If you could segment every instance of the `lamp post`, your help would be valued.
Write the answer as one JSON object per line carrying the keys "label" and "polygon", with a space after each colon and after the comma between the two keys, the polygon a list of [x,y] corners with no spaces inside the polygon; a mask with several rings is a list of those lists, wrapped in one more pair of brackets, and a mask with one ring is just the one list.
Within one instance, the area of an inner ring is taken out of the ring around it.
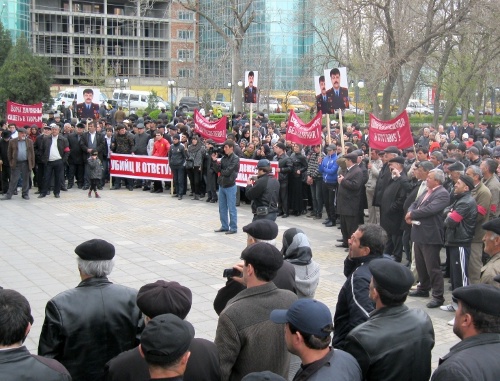
{"label": "lamp post", "polygon": [[167,84],[170,88],[170,107],[172,111],[174,103],[173,96],[173,87],[175,86],[176,82],[173,80],[169,80],[168,79]]}
{"label": "lamp post", "polygon": [[234,102],[233,101],[232,84],[232,82],[228,82],[227,85],[227,86],[230,90],[230,98],[231,106],[231,110],[234,114],[233,106]]}
{"label": "lamp post", "polygon": [[[115,79],[116,87],[118,87],[120,89],[119,100],[119,106],[123,106],[123,95],[122,91],[127,88],[129,80],[127,79],[129,78],[122,78],[118,77]],[[126,104],[127,109],[128,108],[128,104]]]}
{"label": "lamp post", "polygon": [[364,88],[365,85],[363,80],[359,80],[356,85],[355,87],[354,82],[355,81],[351,81],[351,87],[354,87],[355,93],[355,100],[356,114],[356,118],[358,114],[358,104],[360,96],[360,89]]}
{"label": "lamp post", "polygon": [[[241,97],[241,100],[243,100],[243,94],[242,90],[244,83],[243,81],[239,80],[237,83],[239,90],[240,88],[239,93]],[[244,108],[244,102],[242,102],[242,108]],[[235,97],[236,99],[236,94]]]}

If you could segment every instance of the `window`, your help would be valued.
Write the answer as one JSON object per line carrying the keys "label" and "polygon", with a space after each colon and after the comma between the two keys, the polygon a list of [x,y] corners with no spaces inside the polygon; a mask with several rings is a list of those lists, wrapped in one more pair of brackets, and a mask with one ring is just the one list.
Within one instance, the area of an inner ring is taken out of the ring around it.
{"label": "window", "polygon": [[130,101],[139,101],[139,95],[135,94],[130,94]]}
{"label": "window", "polygon": [[178,50],[178,59],[192,59],[193,57],[193,52],[194,51],[185,49],[182,49]]}
{"label": "window", "polygon": [[185,40],[189,39],[193,39],[193,31],[187,30],[178,30],[178,38],[181,39],[185,39]]}
{"label": "window", "polygon": [[184,77],[184,78],[188,77],[192,77],[192,70],[190,69],[179,69],[179,77]]}
{"label": "window", "polygon": [[190,11],[180,11],[179,10],[178,15],[179,20],[193,20],[194,18],[194,13]]}

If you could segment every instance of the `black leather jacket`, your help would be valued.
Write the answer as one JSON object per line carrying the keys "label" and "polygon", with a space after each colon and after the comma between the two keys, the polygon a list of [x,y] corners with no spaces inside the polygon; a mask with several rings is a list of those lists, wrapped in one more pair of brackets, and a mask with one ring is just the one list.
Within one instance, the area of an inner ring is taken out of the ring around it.
{"label": "black leather jacket", "polygon": [[90,278],[83,281],[75,288],[63,292],[53,298],[47,303],[44,322],[39,342],[38,354],[47,357],[56,359],[66,367],[72,376],[73,381],[102,380],[105,363],[120,353],[135,347],[138,343],[139,328],[142,322],[141,313],[136,304],[137,291],[127,287],[111,283],[105,276],[101,278]]}
{"label": "black leather jacket", "polygon": [[433,326],[430,317],[421,309],[410,309],[404,305],[392,307],[383,307],[372,312],[367,322],[354,328],[348,335],[345,341],[344,350],[354,356],[360,365],[365,380],[398,380],[427,381],[431,373],[431,351],[435,342]]}
{"label": "black leather jacket", "polygon": [[278,180],[281,182],[287,182],[290,174],[293,170],[293,163],[290,158],[285,152],[281,157],[276,156],[274,161],[278,161],[278,165],[280,169],[279,176]]}
{"label": "black leather jacket", "polygon": [[258,177],[258,178],[253,185],[247,185],[245,192],[247,198],[252,201],[251,205],[252,213],[256,214],[257,207],[263,206],[268,207],[268,213],[278,212],[278,202],[280,186],[278,180],[276,180],[272,174],[266,174]]}
{"label": "black leather jacket", "polygon": [[477,204],[470,192],[466,192],[459,195],[455,195],[455,199],[454,203],[443,211],[445,218],[444,225],[446,229],[445,236],[446,240],[445,243],[448,246],[455,246],[470,245],[474,236],[477,216]]}
{"label": "black leather jacket", "polygon": [[240,162],[239,158],[234,152],[228,156],[224,155],[221,160],[221,161],[217,163],[214,160],[213,167],[216,172],[220,172],[220,175],[217,180],[219,185],[224,188],[233,187],[236,183],[236,179],[238,175]]}

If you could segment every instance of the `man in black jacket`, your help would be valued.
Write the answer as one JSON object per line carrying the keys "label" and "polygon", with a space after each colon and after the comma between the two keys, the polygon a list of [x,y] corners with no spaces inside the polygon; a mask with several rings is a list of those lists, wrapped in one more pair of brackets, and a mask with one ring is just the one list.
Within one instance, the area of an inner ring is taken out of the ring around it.
{"label": "man in black jacket", "polygon": [[69,189],[73,188],[75,179],[76,178],[78,189],[82,189],[84,182],[84,173],[85,163],[84,158],[83,151],[80,145],[80,141],[82,140],[82,136],[85,127],[83,123],[78,123],[76,126],[76,131],[68,136],[68,140],[70,151],[68,161],[69,166],[68,175],[68,184],[67,188]]}
{"label": "man in black jacket", "polygon": [[290,173],[293,171],[293,164],[286,152],[286,147],[284,143],[278,142],[274,147],[274,152],[277,154],[274,160],[278,161],[278,166],[277,171],[279,174],[278,180],[280,185],[279,196],[279,211],[278,216],[285,218],[289,216],[288,212],[289,208],[288,201],[288,181]]}
{"label": "man in black jacket", "polygon": [[64,174],[64,163],[66,163],[69,155],[69,145],[68,140],[59,134],[61,128],[56,124],[54,123],[50,125],[51,129],[51,135],[43,138],[42,151],[42,160],[45,165],[44,184],[38,198],[46,197],[49,191],[52,177],[54,178],[54,195],[56,198],[60,198],[60,192],[62,181]]}
{"label": "man in black jacket", "polygon": [[234,152],[235,143],[231,140],[225,140],[223,148],[225,154],[219,162],[217,162],[217,154],[213,152],[212,157],[213,167],[216,172],[221,172],[218,178],[219,190],[219,212],[221,227],[214,232],[224,232],[227,234],[233,234],[237,233],[237,220],[236,197],[237,188],[236,184],[236,180],[239,170],[239,158]]}
{"label": "man in black jacket", "polygon": [[253,220],[254,221],[258,219],[267,219],[275,221],[277,216],[279,192],[280,185],[278,181],[271,172],[271,165],[268,159],[260,159],[257,165],[258,174],[256,179],[251,177],[247,181],[247,186],[245,190],[245,194],[248,199],[252,201],[251,208],[254,215]]}
{"label": "man in black jacket", "polygon": [[75,288],[65,291],[52,298],[46,305],[45,318],[39,342],[38,353],[40,355],[58,360],[68,369],[74,381],[102,380],[105,363],[120,353],[130,349],[137,345],[137,336],[140,332],[141,313],[136,304],[137,290],[111,283],[107,277],[111,272],[114,264],[115,247],[111,244],[101,239],[92,239],[77,246],[75,252],[78,256],[78,266],[82,282]]}
{"label": "man in black jacket", "polygon": [[404,380],[427,381],[431,373],[431,352],[435,342],[433,326],[430,318],[422,309],[410,309],[404,304],[414,280],[412,273],[408,268],[387,258],[372,260],[368,266],[372,276],[369,292],[369,296],[375,303],[376,309],[370,313],[369,320],[353,329],[347,336],[345,341],[344,350],[354,356],[360,365],[365,380]]}
{"label": "man in black jacket", "polygon": [[374,310],[375,306],[374,302],[369,298],[369,287],[372,275],[367,264],[372,260],[377,258],[381,258],[387,239],[387,235],[383,228],[378,225],[372,224],[366,224],[358,227],[349,240],[349,253],[344,262],[344,274],[347,278],[339,294],[334,317],[334,334],[332,342],[332,346],[336,348],[342,349],[347,335],[353,328],[368,320],[370,312]]}
{"label": "man in black jacket", "polygon": [[23,344],[30,331],[34,320],[31,314],[31,309],[28,300],[22,295],[14,290],[2,289],[0,288],[0,368],[1,380],[6,381],[24,380],[31,381],[39,380],[50,381],[70,381],[71,377],[67,370],[57,361],[30,354],[26,347]]}

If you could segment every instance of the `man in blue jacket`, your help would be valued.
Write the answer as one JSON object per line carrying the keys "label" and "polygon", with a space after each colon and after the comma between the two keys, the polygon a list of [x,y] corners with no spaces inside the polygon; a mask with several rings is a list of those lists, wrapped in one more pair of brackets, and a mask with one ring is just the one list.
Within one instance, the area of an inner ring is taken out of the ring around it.
{"label": "man in blue jacket", "polygon": [[326,227],[331,227],[336,225],[336,217],[335,198],[338,184],[337,179],[338,166],[337,162],[336,145],[332,144],[326,147],[327,156],[322,161],[318,169],[323,178],[323,197],[327,214],[327,218],[324,223]]}

